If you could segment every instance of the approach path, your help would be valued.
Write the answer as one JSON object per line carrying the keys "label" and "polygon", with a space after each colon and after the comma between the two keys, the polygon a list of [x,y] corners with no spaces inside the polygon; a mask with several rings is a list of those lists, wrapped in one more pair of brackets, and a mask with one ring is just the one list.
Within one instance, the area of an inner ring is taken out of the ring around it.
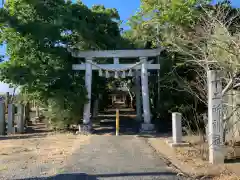
{"label": "approach path", "polygon": [[[0,139],[0,145],[2,148],[0,151],[0,165],[0,179],[24,179],[26,180],[35,179],[78,180],[184,180],[174,172],[172,168],[167,166],[161,156],[154,151],[149,145],[144,136],[137,136],[133,129],[134,123],[132,118],[121,118],[120,123],[120,136],[114,136],[114,117],[102,122],[96,129],[95,134],[87,136],[77,135],[70,135],[58,134],[46,136],[21,138],[13,140],[9,139]],[[13,148],[15,152],[10,152]]]}

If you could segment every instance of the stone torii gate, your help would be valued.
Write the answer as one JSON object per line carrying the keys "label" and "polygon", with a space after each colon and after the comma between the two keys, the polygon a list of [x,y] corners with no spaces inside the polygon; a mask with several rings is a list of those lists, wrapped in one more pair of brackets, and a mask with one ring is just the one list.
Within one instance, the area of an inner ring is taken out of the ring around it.
{"label": "stone torii gate", "polygon": [[[145,50],[116,50],[94,51],[74,51],[76,52],[71,51],[72,56],[78,58],[85,58],[85,63],[79,64],[73,64],[72,69],[75,70],[85,70],[85,85],[88,93],[88,97],[89,101],[84,107],[83,122],[82,128],[79,128],[79,130],[84,129],[84,131],[91,131],[92,127],[90,116],[92,83],[92,70],[98,70],[101,77],[104,71],[107,78],[113,73],[114,73],[115,78],[118,78],[119,76],[124,78],[126,75],[126,71],[129,71],[130,76],[132,75],[132,71],[136,71],[136,79],[140,79],[138,76],[138,71],[141,70],[141,88],[142,92],[143,112],[144,122],[141,126],[142,131],[150,131],[154,130],[154,126],[151,122],[151,116],[149,99],[148,78],[148,70],[155,70],[160,69],[160,64],[152,64],[148,61],[149,57],[155,57],[160,55],[162,49],[152,49],[148,50],[144,49]],[[113,64],[96,64],[94,61],[95,58],[113,58],[114,62]],[[119,58],[120,59],[127,58],[137,58],[140,60],[135,64],[119,64]],[[141,106],[140,95],[137,95],[137,112],[140,113]]]}

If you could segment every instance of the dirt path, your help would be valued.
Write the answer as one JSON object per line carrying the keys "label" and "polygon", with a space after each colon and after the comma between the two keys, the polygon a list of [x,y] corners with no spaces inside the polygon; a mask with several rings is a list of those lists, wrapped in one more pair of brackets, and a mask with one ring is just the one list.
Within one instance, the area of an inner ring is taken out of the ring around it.
{"label": "dirt path", "polygon": [[146,142],[142,138],[130,135],[117,137],[113,136],[95,135],[91,136],[59,135],[55,135],[43,138],[24,139],[16,140],[8,140],[0,141],[1,150],[0,149],[1,158],[0,162],[1,166],[0,173],[0,179],[47,179],[70,179],[79,179],[83,180],[88,179],[92,180],[103,179],[123,179],[130,180],[134,179],[141,180],[152,180],[156,179],[165,180],[177,180],[179,179],[169,166],[166,165]]}
{"label": "dirt path", "polygon": [[156,179],[167,180],[177,180],[178,178],[171,168],[167,167],[166,165],[146,142],[141,138],[131,135],[126,136],[93,136],[90,141],[90,143],[77,151],[76,152],[68,163],[65,170],[67,172],[82,172],[86,173],[82,176],[88,177],[94,179],[122,179],[131,180],[135,179],[152,180]]}
{"label": "dirt path", "polygon": [[162,180],[179,180],[180,178],[164,162],[148,143],[141,137],[136,137],[135,122],[134,117],[120,117],[120,136],[115,137],[115,119],[111,117],[103,117],[99,123],[95,125],[95,135],[86,136],[67,134],[54,134],[50,135],[42,134],[36,135],[35,132],[45,132],[40,127],[33,127],[33,134],[9,138],[0,138],[0,180],[11,179],[11,180],[36,179],[65,179],[70,180],[74,179],[87,180],[101,180],[99,179],[118,180],[153,180],[157,179]]}
{"label": "dirt path", "polygon": [[84,136],[77,136],[70,134],[60,134],[50,135],[42,134],[34,135],[26,135],[18,136],[0,140],[0,179],[13,179],[30,177],[35,176],[49,176],[54,175],[60,172],[62,167],[64,167],[67,159],[71,156],[73,152],[84,144],[88,143],[90,137]]}

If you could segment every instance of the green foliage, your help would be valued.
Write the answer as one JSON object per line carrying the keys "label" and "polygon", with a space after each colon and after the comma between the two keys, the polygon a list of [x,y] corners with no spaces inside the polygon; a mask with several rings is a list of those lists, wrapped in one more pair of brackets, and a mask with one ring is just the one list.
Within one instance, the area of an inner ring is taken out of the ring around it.
{"label": "green foliage", "polygon": [[[229,42],[240,44],[236,40],[239,36],[239,18],[234,18],[226,28],[210,27],[213,33],[208,36],[202,36],[201,27],[207,27],[204,23],[219,12],[218,8],[223,8],[224,19],[228,20],[237,15],[238,11],[230,6],[228,1],[213,6],[209,4],[210,0],[142,0],[140,11],[130,19],[128,23],[131,29],[122,33],[119,27],[121,23],[119,15],[116,9],[108,9],[101,5],[95,5],[90,9],[80,1],[75,2],[60,0],[8,0],[4,7],[0,11],[0,44],[7,43],[7,55],[11,58],[0,65],[0,80],[10,84],[19,86],[22,92],[26,93],[30,99],[35,99],[43,106],[48,107],[47,116],[54,125],[65,127],[72,123],[77,123],[81,120],[83,105],[87,102],[84,78],[84,72],[73,72],[72,64],[83,61],[72,57],[66,48],[84,50],[143,48],[151,48],[162,46],[165,50],[160,57],[161,67],[160,79],[157,75],[149,78],[150,82],[151,107],[155,117],[165,120],[171,111],[180,111],[191,118],[192,109],[196,108],[197,116],[206,110],[205,102],[206,94],[202,90],[204,86],[204,68],[188,62],[194,58],[200,59],[204,56],[198,49],[211,45],[206,54],[211,57],[226,65],[231,61],[238,63],[238,48],[232,48],[232,52],[224,51],[233,45]],[[98,94],[102,94],[104,99],[106,99],[110,83],[95,72],[93,76],[93,100],[98,98]],[[158,90],[157,82],[160,80],[161,102],[157,102]],[[217,44],[226,49],[223,51],[215,44],[214,37],[222,41]],[[96,59],[97,62],[106,63],[110,59]],[[232,67],[221,65],[227,69]],[[229,58],[224,60],[225,56]],[[106,101],[101,103],[105,105]]]}
{"label": "green foliage", "polygon": [[128,25],[132,28],[125,34],[129,34],[133,37],[130,38],[137,44],[142,43],[145,41],[151,41],[153,46],[159,46],[161,42],[161,46],[165,46],[165,42],[163,40],[163,31],[169,32],[172,28],[174,29],[180,26],[186,28],[192,28],[196,23],[199,17],[200,12],[197,8],[201,5],[205,5],[211,1],[207,0],[191,0],[187,1],[183,0],[173,0],[169,1],[163,0],[142,0],[140,11],[130,18]]}
{"label": "green foliage", "polygon": [[[11,59],[1,64],[0,80],[20,87],[22,92],[26,92],[32,99],[36,99],[44,106],[49,108],[49,117],[54,121],[66,122],[66,124],[79,122],[81,118],[83,105],[87,102],[84,78],[84,72],[74,72],[72,69],[72,64],[81,61],[72,57],[65,47],[70,47],[81,50],[92,49],[117,49],[128,44],[121,36],[119,27],[120,19],[116,9],[108,9],[103,6],[94,6],[91,10],[79,1],[73,4],[69,1],[59,0],[8,0],[4,8],[0,9],[0,28],[1,32],[0,39],[0,43],[7,43],[7,54]],[[94,74],[94,79],[93,94],[104,92],[104,81]]]}
{"label": "green foliage", "polygon": [[[167,119],[170,111],[180,111],[187,117],[189,121],[193,121],[193,108],[197,118],[202,113],[206,111],[206,100],[207,96],[206,85],[206,72],[203,64],[199,66],[200,65],[195,63],[207,56],[212,58],[209,60],[217,60],[220,65],[226,69],[233,67],[239,69],[239,66],[236,66],[238,60],[236,51],[239,46],[236,46],[228,52],[226,51],[234,44],[228,43],[231,42],[238,44],[236,32],[239,32],[239,11],[231,7],[230,2],[226,1],[214,5],[210,5],[208,0],[173,0],[169,1],[165,0],[142,0],[141,7],[139,11],[129,20],[129,25],[131,29],[125,32],[124,36],[130,39],[136,47],[152,47],[153,48],[161,46],[166,50],[161,54],[160,59],[161,64],[160,79],[155,76],[149,78],[150,82],[149,84],[150,88],[152,111],[155,117],[159,117],[159,119]],[[215,16],[220,16],[227,28],[223,27],[219,28],[213,24],[206,26],[207,21],[212,22]],[[160,102],[157,101],[158,91],[156,84],[160,80],[160,89],[161,93]],[[204,36],[202,29],[209,31],[211,35]],[[202,52],[206,47],[206,43],[210,47],[205,54]],[[161,125],[162,121],[157,121]],[[193,128],[197,129],[196,124]],[[147,40],[148,46],[145,45]],[[216,41],[222,41],[219,43]]]}
{"label": "green foliage", "polygon": [[181,0],[173,0],[169,1],[163,0],[143,0],[142,3],[141,9],[145,16],[152,18],[148,21],[154,22],[154,21],[162,24],[163,25],[166,23],[171,23],[172,25],[176,24],[177,25],[182,25],[184,26],[194,24],[199,15],[199,11],[196,11],[196,8],[198,8],[198,6],[207,4],[211,1],[207,0],[187,0],[189,1]]}
{"label": "green foliage", "polygon": [[[159,116],[164,119],[169,112],[179,110],[178,107],[185,103],[182,96],[189,97],[191,102],[191,94],[181,87],[182,83],[179,83],[179,78],[177,78],[178,73],[184,79],[188,80],[188,76],[186,71],[189,67],[183,66],[185,57],[178,53],[169,51],[168,48],[172,49],[167,42],[165,33],[171,32],[180,27],[184,29],[192,29],[197,23],[200,12],[198,8],[201,5],[205,5],[210,2],[207,0],[198,0],[184,1],[174,0],[170,1],[160,0],[143,0],[142,2],[140,11],[128,21],[131,29],[125,33],[125,36],[130,38],[134,43],[136,47],[145,47],[146,41],[150,42],[152,48],[159,46],[165,47],[166,49],[160,57],[161,66],[160,79],[155,76],[150,78],[150,92],[154,103],[152,105],[152,111],[155,112],[155,116]],[[161,97],[161,103],[157,101],[157,91],[156,81],[160,81]],[[194,74],[190,74],[193,76],[194,80]]]}

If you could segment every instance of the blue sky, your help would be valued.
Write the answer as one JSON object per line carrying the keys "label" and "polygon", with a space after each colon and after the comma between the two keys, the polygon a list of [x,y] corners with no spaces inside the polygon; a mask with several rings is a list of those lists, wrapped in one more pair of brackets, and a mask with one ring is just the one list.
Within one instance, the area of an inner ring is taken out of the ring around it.
{"label": "blue sky", "polygon": [[[139,7],[140,5],[140,0],[82,0],[83,3],[90,7],[93,5],[99,4],[103,4],[106,8],[115,8],[118,10],[122,20],[126,23],[127,19],[133,15]],[[0,92],[5,92],[9,91],[12,92],[11,88],[10,90],[7,84],[4,84],[0,82]],[[0,55],[4,54],[5,50],[5,47],[0,47]]]}
{"label": "blue sky", "polygon": [[[233,6],[238,7],[240,7],[240,0],[230,0]],[[213,3],[219,2],[221,0],[213,0]]]}
{"label": "blue sky", "polygon": [[[133,15],[138,9],[140,5],[140,0],[82,0],[84,3],[85,4],[90,7],[93,5],[98,4],[102,4],[107,8],[116,8],[118,11],[121,17],[121,20],[123,20],[125,24],[127,20],[127,19]],[[0,92],[2,92],[11,91],[6,84],[0,83]],[[240,7],[240,0],[232,0],[232,5],[236,7]],[[3,55],[5,51],[5,47],[0,47],[0,55]],[[213,2],[217,2],[220,0],[213,0]],[[122,26],[125,27],[126,29],[126,26]]]}
{"label": "blue sky", "polygon": [[128,18],[135,14],[136,10],[140,7],[140,0],[82,0],[83,3],[90,7],[93,5],[98,4],[102,4],[107,8],[116,8],[118,11],[120,15],[122,21],[126,22]]}

